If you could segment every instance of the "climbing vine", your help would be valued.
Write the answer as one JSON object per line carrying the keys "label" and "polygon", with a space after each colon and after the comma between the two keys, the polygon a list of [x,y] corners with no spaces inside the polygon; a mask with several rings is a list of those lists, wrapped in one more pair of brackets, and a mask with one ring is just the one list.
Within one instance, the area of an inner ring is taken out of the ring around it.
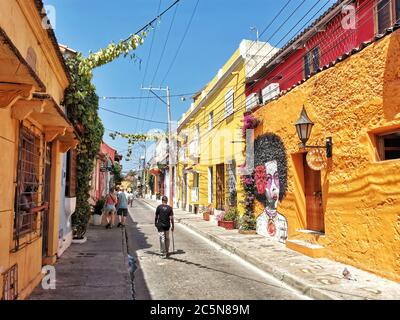
{"label": "climbing vine", "polygon": [[138,142],[156,141],[162,138],[163,137],[165,137],[165,133],[161,132],[155,132],[144,134],[135,134],[121,133],[116,131],[109,134],[109,135],[114,141],[117,137],[122,138],[127,140],[128,148],[125,158],[126,161],[130,161],[131,159],[132,154],[133,150],[133,145]]}
{"label": "climbing vine", "polygon": [[[94,160],[100,148],[104,132],[104,128],[98,114],[99,98],[96,93],[96,89],[92,82],[93,75],[92,70],[96,68],[111,62],[122,55],[126,57],[142,43],[146,34],[144,31],[140,36],[136,35],[132,35],[127,39],[116,44],[112,43],[106,48],[100,50],[96,53],[92,53],[85,59],[81,53],[72,56],[67,59],[66,63],[69,69],[72,81],[65,93],[64,104],[68,113],[69,118],[76,128],[80,128],[80,142],[77,148],[77,197],[76,210],[72,217],[72,225],[75,238],[81,238],[85,235],[90,215],[90,206],[88,201],[90,197],[90,183],[94,166]],[[133,53],[130,58],[134,58]]]}

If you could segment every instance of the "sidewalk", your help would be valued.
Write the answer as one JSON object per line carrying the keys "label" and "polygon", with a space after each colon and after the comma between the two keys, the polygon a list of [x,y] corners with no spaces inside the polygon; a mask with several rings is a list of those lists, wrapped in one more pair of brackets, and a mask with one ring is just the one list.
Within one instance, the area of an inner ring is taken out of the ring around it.
{"label": "sidewalk", "polygon": [[[283,244],[275,242],[258,235],[247,235],[239,234],[237,230],[226,230],[202,219],[201,215],[192,214],[178,209],[174,209],[175,220],[214,242],[259,268],[300,291],[311,298],[327,300],[377,300],[400,299],[400,284],[347,265],[324,258],[311,258],[289,249]],[[342,273],[346,266],[355,280],[344,280]],[[160,203],[159,201],[144,199],[139,199],[154,208]]]}
{"label": "sidewalk", "polygon": [[56,275],[56,290],[43,290],[40,284],[30,296],[28,300],[132,300],[132,287],[128,269],[127,250],[125,230],[118,228],[107,230],[102,226],[89,226],[86,236],[88,240],[82,244],[72,244],[70,248],[63,254],[55,265]]}

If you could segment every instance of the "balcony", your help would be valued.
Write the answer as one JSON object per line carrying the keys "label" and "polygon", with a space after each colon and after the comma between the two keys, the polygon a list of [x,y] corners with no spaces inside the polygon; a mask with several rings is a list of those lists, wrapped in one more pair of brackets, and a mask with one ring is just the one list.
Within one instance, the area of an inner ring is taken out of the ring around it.
{"label": "balcony", "polygon": [[191,198],[192,202],[198,202],[199,200],[199,187],[193,187],[192,189]]}
{"label": "balcony", "polygon": [[197,139],[190,141],[189,150],[189,157],[193,160],[198,160],[199,157],[200,159],[200,141]]}
{"label": "balcony", "polygon": [[187,147],[183,147],[179,149],[178,156],[179,162],[183,164],[187,164],[188,162],[187,151]]}

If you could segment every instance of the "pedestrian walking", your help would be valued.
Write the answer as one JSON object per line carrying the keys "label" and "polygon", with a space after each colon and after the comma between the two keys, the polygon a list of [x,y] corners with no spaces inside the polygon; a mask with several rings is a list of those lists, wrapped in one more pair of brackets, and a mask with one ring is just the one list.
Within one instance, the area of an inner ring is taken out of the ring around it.
{"label": "pedestrian walking", "polygon": [[134,195],[131,190],[130,192],[129,190],[128,195],[128,204],[131,208],[132,207],[134,198]]}
{"label": "pedestrian walking", "polygon": [[115,226],[115,222],[116,206],[118,201],[115,192],[114,188],[111,188],[109,193],[107,194],[106,198],[105,211],[107,222],[106,229],[110,229],[114,227]]}
{"label": "pedestrian walking", "polygon": [[117,206],[118,206],[117,213],[119,220],[118,227],[125,227],[126,219],[126,218],[128,214],[128,203],[127,194],[122,186],[120,189],[120,191],[117,196],[118,203]]}
{"label": "pedestrian walking", "polygon": [[160,250],[163,258],[168,258],[169,254],[169,246],[170,242],[169,235],[169,230],[174,231],[174,224],[173,211],[172,207],[168,205],[168,199],[165,195],[162,198],[162,204],[157,207],[155,215],[155,225],[157,229],[160,241]]}

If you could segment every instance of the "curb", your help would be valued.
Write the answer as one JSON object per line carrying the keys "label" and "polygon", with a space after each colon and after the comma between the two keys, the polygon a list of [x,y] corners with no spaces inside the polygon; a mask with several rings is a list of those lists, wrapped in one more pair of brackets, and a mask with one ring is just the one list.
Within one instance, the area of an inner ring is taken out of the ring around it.
{"label": "curb", "polygon": [[[185,218],[180,218],[176,217],[176,222],[184,225],[195,232],[219,245],[225,249],[241,258],[261,270],[269,274],[293,288],[299,291],[304,295],[317,300],[338,300],[337,297],[330,295],[319,289],[311,286],[300,278],[290,274],[288,274],[286,270],[282,270],[273,265],[264,262],[252,256],[249,256],[246,252],[223,240],[218,237],[203,231],[185,221]],[[155,207],[144,199],[140,199],[154,209]]]}

